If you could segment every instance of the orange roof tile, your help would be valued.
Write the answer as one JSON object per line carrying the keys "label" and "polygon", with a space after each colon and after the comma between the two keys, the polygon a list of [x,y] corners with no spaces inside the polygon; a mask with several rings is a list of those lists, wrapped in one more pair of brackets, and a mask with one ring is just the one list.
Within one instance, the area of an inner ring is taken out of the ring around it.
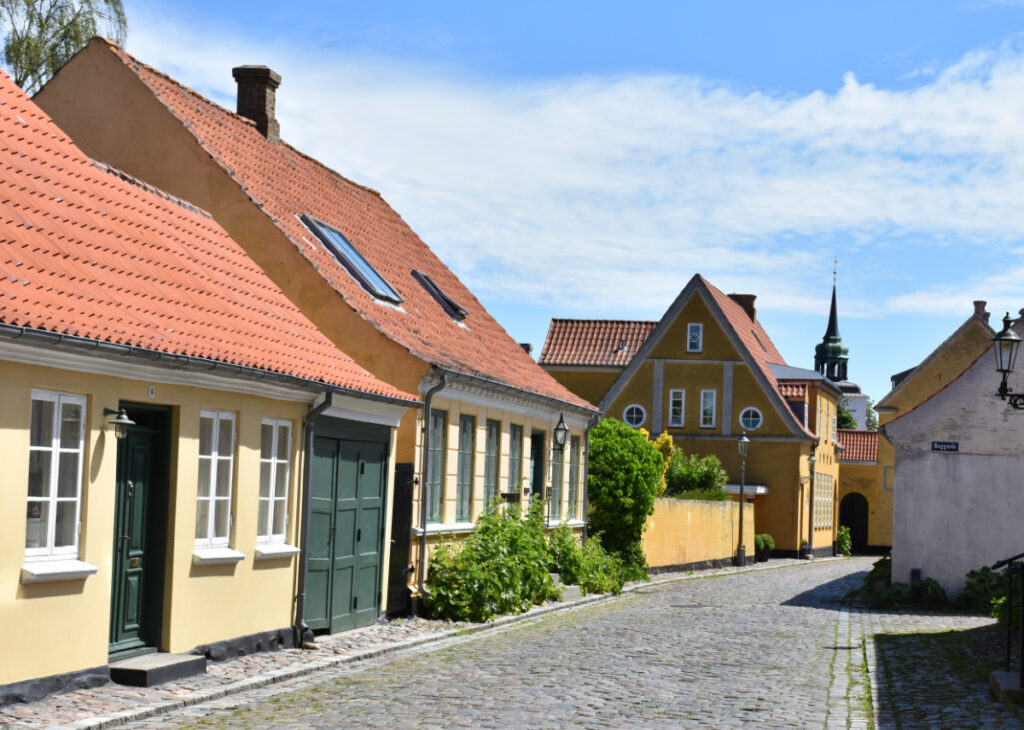
{"label": "orange roof tile", "polygon": [[878,431],[872,430],[837,429],[837,441],[845,449],[845,453],[840,457],[840,462],[862,461],[877,462],[878,450]]}
{"label": "orange roof tile", "polygon": [[563,319],[552,319],[539,361],[543,365],[626,366],[659,323],[649,321]]}
{"label": "orange roof tile", "polygon": [[[345,303],[377,329],[421,360],[453,371],[490,380],[589,410],[597,410],[553,379],[526,354],[476,298],[376,191],[353,182],[283,142],[268,142],[251,121],[225,109],[109,44],[110,49],[136,74],[162,104],[176,116],[212,158],[226,171],[333,287]],[[404,299],[399,307],[383,305],[372,298],[316,240],[298,217],[307,214],[340,230],[365,258]],[[413,268],[424,272],[450,297],[469,312],[460,325],[451,317],[412,274]]]}
{"label": "orange roof tile", "polygon": [[413,402],[417,399],[377,379],[340,351],[308,321],[216,222],[197,208],[87,158],[5,74],[0,77],[0,323],[259,369],[360,392]]}

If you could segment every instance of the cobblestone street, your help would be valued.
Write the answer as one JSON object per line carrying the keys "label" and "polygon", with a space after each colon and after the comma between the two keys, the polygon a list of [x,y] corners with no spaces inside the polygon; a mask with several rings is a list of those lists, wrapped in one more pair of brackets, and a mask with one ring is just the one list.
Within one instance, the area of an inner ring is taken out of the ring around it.
{"label": "cobblestone street", "polygon": [[[330,669],[326,672],[222,699],[138,723],[132,727],[198,726],[235,727],[452,727],[560,727],[677,727],[754,725],[764,727],[1019,727],[1023,723],[1019,709],[995,704],[984,687],[967,687],[939,676],[920,653],[905,657],[885,653],[885,667],[875,666],[873,641],[862,641],[876,631],[918,634],[990,625],[983,617],[904,615],[851,611],[840,602],[870,566],[871,559],[852,559],[775,570],[697,578],[643,588],[620,599],[539,618],[480,635],[456,638],[408,653]],[[867,670],[874,672],[877,723],[872,708]]]}

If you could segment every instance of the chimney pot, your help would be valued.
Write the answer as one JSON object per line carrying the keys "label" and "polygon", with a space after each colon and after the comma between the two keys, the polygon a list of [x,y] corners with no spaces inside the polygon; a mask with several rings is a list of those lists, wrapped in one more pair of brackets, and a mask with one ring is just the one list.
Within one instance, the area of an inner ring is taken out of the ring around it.
{"label": "chimney pot", "polygon": [[275,116],[276,90],[281,82],[281,76],[266,66],[254,65],[246,65],[233,68],[232,73],[238,85],[237,102],[237,113],[255,122],[258,130],[270,141],[278,141],[280,137],[280,126]]}
{"label": "chimney pot", "polygon": [[519,343],[519,345],[524,352],[528,355],[532,356],[532,351],[533,347],[531,343]]}
{"label": "chimney pot", "polygon": [[752,322],[756,322],[756,310],[755,305],[756,295],[750,294],[736,294],[734,293],[727,296],[742,307]]}
{"label": "chimney pot", "polygon": [[987,323],[989,319],[989,312],[985,311],[986,301],[982,300],[976,300],[973,302],[974,306],[974,315]]}

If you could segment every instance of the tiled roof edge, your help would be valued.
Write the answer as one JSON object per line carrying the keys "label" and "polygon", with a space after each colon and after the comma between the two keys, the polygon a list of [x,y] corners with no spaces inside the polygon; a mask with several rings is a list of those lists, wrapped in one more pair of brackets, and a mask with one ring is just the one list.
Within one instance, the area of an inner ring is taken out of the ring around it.
{"label": "tiled roof edge", "polygon": [[100,170],[108,173],[130,184],[176,205],[190,212],[198,214],[212,221],[212,216],[206,211],[185,200],[163,190],[149,183],[139,179],[107,163],[92,159],[93,165]]}

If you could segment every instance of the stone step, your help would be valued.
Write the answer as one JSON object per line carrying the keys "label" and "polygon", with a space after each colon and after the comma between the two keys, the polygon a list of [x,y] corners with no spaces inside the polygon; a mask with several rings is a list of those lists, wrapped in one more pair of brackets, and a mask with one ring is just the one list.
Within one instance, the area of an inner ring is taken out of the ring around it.
{"label": "stone step", "polygon": [[206,672],[207,657],[188,654],[175,654],[155,652],[114,662],[109,665],[111,680],[119,684],[140,687],[148,687]]}

